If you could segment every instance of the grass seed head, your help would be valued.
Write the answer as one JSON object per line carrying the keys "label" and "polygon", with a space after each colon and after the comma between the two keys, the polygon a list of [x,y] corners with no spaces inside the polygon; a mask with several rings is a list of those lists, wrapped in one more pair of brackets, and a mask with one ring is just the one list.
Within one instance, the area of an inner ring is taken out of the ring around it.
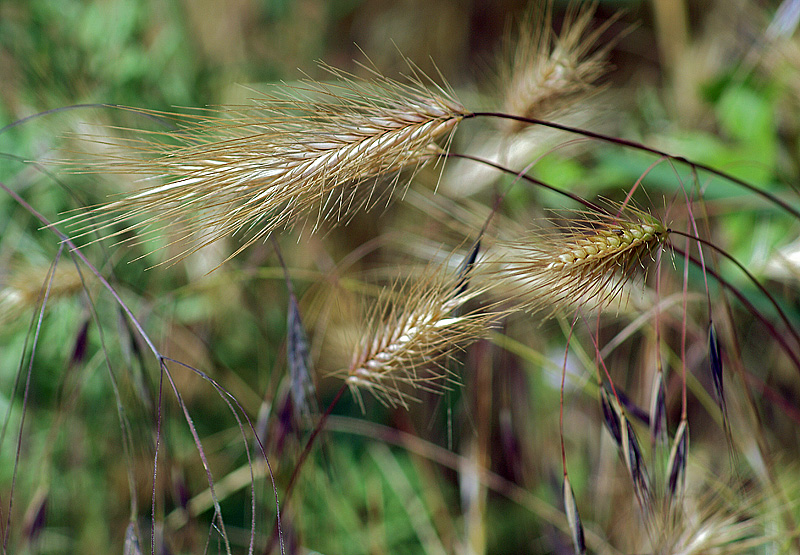
{"label": "grass seed head", "polygon": [[562,490],[562,494],[567,522],[569,527],[573,542],[574,551],[576,555],[584,555],[586,551],[585,536],[583,527],[575,500],[573,491],[567,475],[565,473]]}
{"label": "grass seed head", "polygon": [[354,350],[349,367],[340,372],[360,402],[360,390],[367,389],[383,404],[408,407],[414,390],[440,391],[448,378],[455,379],[447,367],[447,362],[456,351],[486,335],[493,322],[499,315],[491,310],[465,309],[465,304],[483,291],[459,275],[453,275],[443,266],[430,270],[417,281],[408,280],[393,288],[384,290],[370,314],[366,331]]}
{"label": "grass seed head", "polygon": [[[590,3],[579,8],[574,6],[569,9],[559,35],[552,29],[552,7],[550,2],[539,2],[531,11],[519,27],[516,40],[508,40],[505,58],[509,60],[500,75],[504,112],[525,117],[544,119],[571,106],[595,90],[594,82],[607,71],[608,65],[604,59],[613,42],[595,49],[600,36],[613,22],[615,18],[611,18],[596,30],[589,31],[596,5]],[[509,132],[518,132],[524,124],[508,121]]]}
{"label": "grass seed head", "polygon": [[527,310],[535,311],[548,307],[555,311],[577,307],[590,308],[603,308],[615,302],[624,302],[627,297],[626,284],[638,267],[645,269],[659,247],[665,243],[668,233],[666,227],[650,215],[628,207],[621,215],[583,213],[580,219],[572,220],[558,230],[534,234],[525,241],[504,244],[494,258],[485,265],[489,280],[499,282]]}
{"label": "grass seed head", "polygon": [[790,533],[786,531],[781,523],[780,513],[767,493],[759,487],[739,485],[737,489],[732,489],[731,485],[713,482],[705,484],[705,491],[691,491],[682,503],[682,510],[660,520],[660,527],[652,532],[653,540],[653,552],[657,554],[694,555],[706,554],[733,555],[752,553],[781,552],[786,549],[786,541]]}
{"label": "grass seed head", "polygon": [[[241,249],[279,229],[301,223],[334,225],[348,219],[355,212],[390,200],[404,169],[413,173],[438,158],[455,126],[469,112],[444,89],[428,87],[417,76],[401,83],[378,75],[367,82],[327,67],[335,77],[334,83],[309,82],[260,98],[255,107],[227,108],[218,114],[177,117],[181,128],[123,142],[123,150],[93,165],[92,169],[165,180],[160,184],[146,188],[96,209],[104,228],[124,223],[123,233],[166,235],[170,244],[192,238],[191,246],[180,246],[179,258],[211,243],[237,233],[249,232],[249,238]],[[76,221],[72,227],[94,229],[90,221]],[[172,225],[178,220],[186,223],[180,228]]]}
{"label": "grass seed head", "polygon": [[0,276],[0,326],[11,323],[17,320],[28,311],[34,309],[42,299],[43,295],[49,284],[49,302],[72,296],[80,291],[83,286],[80,274],[74,264],[68,261],[57,266],[55,274],[50,282],[51,266],[22,263],[13,263],[6,276]]}

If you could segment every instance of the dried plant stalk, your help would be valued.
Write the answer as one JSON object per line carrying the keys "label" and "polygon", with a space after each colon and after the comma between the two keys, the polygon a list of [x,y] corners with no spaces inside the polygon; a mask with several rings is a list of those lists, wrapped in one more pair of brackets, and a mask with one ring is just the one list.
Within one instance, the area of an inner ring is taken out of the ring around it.
{"label": "dried plant stalk", "polygon": [[440,391],[448,379],[455,380],[445,365],[455,351],[484,336],[500,314],[492,310],[480,309],[462,311],[467,302],[484,291],[462,277],[448,275],[444,265],[428,272],[418,281],[405,281],[397,287],[385,290],[376,303],[369,316],[367,330],[356,347],[349,367],[341,372],[356,398],[361,402],[360,390],[369,390],[378,400],[387,405],[408,407],[413,390]]}
{"label": "dried plant stalk", "polygon": [[[509,61],[500,71],[500,82],[502,86],[502,110],[507,113],[532,118],[546,119],[556,113],[569,107],[595,90],[594,82],[607,71],[608,65],[604,58],[614,43],[607,43],[595,49],[601,34],[615,21],[615,17],[609,18],[597,29],[589,31],[596,6],[590,3],[581,7],[572,6],[567,13],[560,35],[556,35],[552,27],[552,7],[550,2],[540,2],[535,4],[518,29],[515,40],[507,40],[504,56]],[[508,120],[509,131],[518,132],[525,125]]]}
{"label": "dried plant stalk", "polygon": [[524,309],[534,311],[549,307],[554,311],[577,307],[602,308],[612,303],[623,303],[627,298],[625,285],[639,267],[646,270],[648,260],[654,259],[654,253],[666,242],[669,230],[660,222],[646,212],[628,207],[618,215],[581,212],[581,218],[571,220],[553,231],[534,234],[524,241],[501,245],[498,253],[485,263],[482,277],[509,291],[511,297],[520,302]]}
{"label": "dried plant stalk", "polygon": [[[437,160],[453,129],[468,112],[447,90],[426,86],[416,73],[405,84],[377,75],[371,81],[360,80],[326,66],[336,79],[333,83],[308,82],[259,99],[255,107],[225,108],[218,115],[177,116],[181,129],[123,142],[124,151],[93,165],[94,170],[163,178],[167,181],[95,209],[105,228],[124,221],[126,233],[165,235],[174,243],[193,236],[195,244],[182,249],[178,258],[225,237],[245,231],[253,232],[241,249],[276,230],[300,222],[335,224],[350,217],[357,209],[368,209],[390,196],[399,183],[400,171],[409,170],[412,174],[431,161]],[[85,222],[76,224],[88,232],[94,226]],[[176,220],[186,223],[180,229],[172,226]],[[387,188],[378,188],[388,177]]]}

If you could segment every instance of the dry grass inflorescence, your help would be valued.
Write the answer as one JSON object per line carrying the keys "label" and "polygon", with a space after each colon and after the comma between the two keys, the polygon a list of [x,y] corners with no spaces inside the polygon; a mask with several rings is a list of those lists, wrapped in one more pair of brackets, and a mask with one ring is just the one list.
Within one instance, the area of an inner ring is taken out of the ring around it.
{"label": "dry grass inflorescence", "polygon": [[[493,322],[499,319],[502,314],[483,308],[477,309],[465,308],[468,302],[480,294],[481,290],[470,284],[470,273],[467,269],[458,281],[442,275],[446,270],[439,267],[429,271],[430,276],[416,276],[409,285],[384,290],[376,301],[367,319],[369,330],[359,343],[345,374],[345,380],[362,406],[361,389],[370,391],[380,400],[392,405],[398,404],[408,408],[408,400],[413,398],[413,389],[436,391],[451,373],[457,383],[457,374],[446,368],[454,351],[487,335]],[[409,385],[412,389],[412,394],[405,390]]]}
{"label": "dry grass inflorescence", "polygon": [[[624,15],[577,2],[562,12],[549,2],[533,5],[506,39],[492,97],[478,99],[445,83],[446,66],[427,73],[404,57],[405,75],[387,78],[367,59],[346,70],[320,62],[317,76],[248,91],[253,100],[183,113],[105,106],[109,119],[73,132],[48,160],[64,179],[117,178],[123,191],[49,211],[15,183],[1,184],[5,195],[37,224],[25,233],[53,237],[50,257],[24,257],[27,239],[0,251],[9,269],[0,273],[0,325],[17,359],[0,436],[0,527],[4,552],[59,552],[120,544],[126,554],[184,552],[308,553],[319,552],[771,554],[800,552],[800,467],[796,464],[800,358],[796,239],[800,226],[799,194],[777,176],[794,172],[792,143],[756,119],[768,95],[753,84],[760,78],[781,82],[769,44],[748,45],[736,70],[712,86],[723,136],[766,141],[774,171],[735,171],[732,159],[752,151],[714,142],[696,161],[675,135],[657,130],[637,136],[621,120],[626,93],[612,69],[644,35]],[[105,545],[79,524],[60,484],[60,463],[90,458],[74,446],[103,445],[100,460],[112,465],[102,479],[123,496],[104,516],[110,534]],[[92,428],[83,397],[117,420],[114,434]],[[40,375],[39,361],[68,357],[54,386]],[[49,388],[54,410],[45,418],[36,395]],[[496,136],[486,156],[470,137]],[[770,26],[769,40],[792,42],[791,34]],[[58,530],[72,526],[79,532],[58,544]],[[800,21],[779,9],[773,24]],[[28,331],[10,323],[32,313]],[[615,104],[614,118],[595,106]],[[696,129],[695,144],[712,140]]]}

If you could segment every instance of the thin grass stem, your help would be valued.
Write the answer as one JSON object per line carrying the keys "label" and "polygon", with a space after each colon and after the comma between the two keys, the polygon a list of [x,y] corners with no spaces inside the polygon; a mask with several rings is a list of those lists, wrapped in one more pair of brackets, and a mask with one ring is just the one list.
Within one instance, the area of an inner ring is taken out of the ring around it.
{"label": "thin grass stem", "polygon": [[533,125],[539,125],[600,140],[606,142],[638,150],[667,158],[687,165],[697,170],[701,170],[717,176],[737,185],[779,206],[800,220],[800,210],[790,205],[785,201],[774,195],[730,174],[707,165],[690,160],[682,156],[673,155],[655,148],[633,141],[583,129],[534,118],[530,118],[497,112],[481,111],[469,113],[464,119],[471,117],[491,117],[512,120]]}

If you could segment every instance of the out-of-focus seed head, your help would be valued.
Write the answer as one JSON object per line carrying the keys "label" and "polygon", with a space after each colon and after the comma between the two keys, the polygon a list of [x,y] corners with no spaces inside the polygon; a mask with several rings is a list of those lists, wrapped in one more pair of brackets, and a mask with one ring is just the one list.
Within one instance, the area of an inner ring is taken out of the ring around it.
{"label": "out-of-focus seed head", "polygon": [[[616,19],[612,17],[594,30],[590,30],[595,10],[595,4],[576,5],[569,9],[559,35],[553,29],[551,2],[537,2],[519,26],[515,38],[507,41],[504,56],[506,61],[500,72],[502,110],[510,114],[539,119],[546,119],[570,107],[596,90],[595,82],[608,71],[609,66],[605,59],[613,41],[597,46],[600,37]],[[508,132],[520,131],[524,124],[508,121]]]}

